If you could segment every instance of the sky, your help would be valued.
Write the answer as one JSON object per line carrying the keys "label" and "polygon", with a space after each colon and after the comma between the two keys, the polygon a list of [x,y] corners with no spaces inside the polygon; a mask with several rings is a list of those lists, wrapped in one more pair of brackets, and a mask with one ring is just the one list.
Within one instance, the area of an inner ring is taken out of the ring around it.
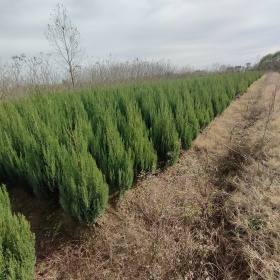
{"label": "sky", "polygon": [[192,67],[196,69],[205,69],[210,68],[216,63],[235,66],[249,62],[253,64],[257,63],[262,56],[280,50],[280,0],[274,0],[116,0],[67,0],[58,2],[51,0],[0,0],[0,61],[9,61],[11,56],[23,53],[29,56],[36,56],[39,52],[49,53],[53,50],[45,37],[44,33],[46,26],[50,21],[50,15],[58,3],[62,4],[66,7],[68,15],[72,22],[78,29],[88,57],[95,61],[108,59],[110,55],[121,61],[130,60],[136,58],[152,60],[170,60],[171,64],[180,67]]}

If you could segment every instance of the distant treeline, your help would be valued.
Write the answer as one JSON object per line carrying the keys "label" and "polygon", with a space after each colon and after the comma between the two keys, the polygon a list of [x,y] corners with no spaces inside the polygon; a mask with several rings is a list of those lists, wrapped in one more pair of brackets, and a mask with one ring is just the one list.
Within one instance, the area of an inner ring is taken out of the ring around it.
{"label": "distant treeline", "polygon": [[149,82],[139,84],[83,90],[70,93],[39,95],[19,100],[5,101],[0,104],[0,177],[3,181],[10,180],[16,185],[27,185],[40,199],[56,199],[64,210],[83,223],[90,223],[103,212],[107,204],[109,191],[117,191],[121,196],[132,184],[134,179],[142,172],[153,173],[159,164],[172,165],[177,162],[181,148],[188,149],[199,132],[216,116],[222,113],[238,93],[244,93],[250,84],[259,78],[262,73],[253,71],[252,72],[238,73],[172,80]]}
{"label": "distant treeline", "polygon": [[280,51],[278,51],[272,54],[268,54],[261,58],[260,61],[255,67],[256,68],[260,70],[267,71],[275,71],[280,72]]}

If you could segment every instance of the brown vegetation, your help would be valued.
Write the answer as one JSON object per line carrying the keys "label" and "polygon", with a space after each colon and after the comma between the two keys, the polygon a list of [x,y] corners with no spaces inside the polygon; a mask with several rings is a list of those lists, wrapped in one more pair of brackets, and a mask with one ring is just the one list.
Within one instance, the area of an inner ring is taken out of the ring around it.
{"label": "brown vegetation", "polygon": [[121,201],[114,203],[113,199],[106,212],[92,227],[82,228],[62,215],[60,210],[52,208],[50,204],[34,204],[17,207],[25,210],[37,235],[37,279],[280,279],[280,252],[279,248],[280,218],[280,151],[279,147],[280,135],[280,111],[279,74],[273,73],[260,79],[249,88],[248,92],[233,103],[201,133],[190,150],[181,153],[179,163],[161,173],[141,176],[134,189],[130,190]]}

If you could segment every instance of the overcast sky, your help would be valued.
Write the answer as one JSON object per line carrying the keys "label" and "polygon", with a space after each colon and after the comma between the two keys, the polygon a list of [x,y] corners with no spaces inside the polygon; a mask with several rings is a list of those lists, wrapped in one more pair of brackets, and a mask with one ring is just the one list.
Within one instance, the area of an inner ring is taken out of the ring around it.
{"label": "overcast sky", "polygon": [[[280,50],[280,0],[274,0],[117,0],[79,0],[59,1],[66,6],[70,19],[80,32],[87,54],[95,60],[108,58],[110,54],[120,60],[132,59],[137,57],[156,60],[163,59],[168,59],[176,66],[189,66],[202,69],[215,63],[237,65],[243,65],[247,62],[256,63],[258,58],[269,53]],[[58,2],[51,0],[46,1],[30,0],[0,0],[0,57],[2,61],[6,61],[13,55],[24,53],[30,57],[42,52],[48,53],[52,50],[44,35],[45,26],[49,23],[50,14]]]}

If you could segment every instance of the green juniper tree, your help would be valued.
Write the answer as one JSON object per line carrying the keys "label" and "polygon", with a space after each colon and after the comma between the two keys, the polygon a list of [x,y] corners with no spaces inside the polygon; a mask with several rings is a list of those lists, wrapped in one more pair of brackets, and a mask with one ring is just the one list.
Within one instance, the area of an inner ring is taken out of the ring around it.
{"label": "green juniper tree", "polygon": [[2,280],[35,279],[34,269],[35,267],[35,236],[30,230],[30,226],[22,214],[15,215],[11,211],[10,202],[6,188],[3,184],[0,188],[0,279]]}

